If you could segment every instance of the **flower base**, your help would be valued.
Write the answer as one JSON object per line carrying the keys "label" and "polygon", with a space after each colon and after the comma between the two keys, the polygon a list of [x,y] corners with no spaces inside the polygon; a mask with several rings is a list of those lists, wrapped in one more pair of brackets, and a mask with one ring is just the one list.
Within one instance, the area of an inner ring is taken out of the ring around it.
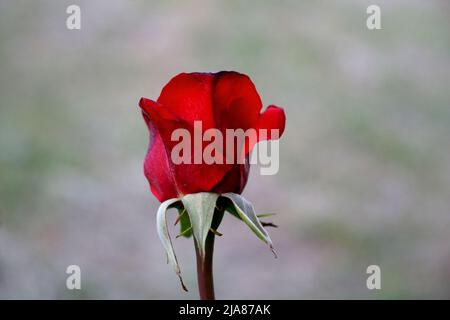
{"label": "flower base", "polygon": [[168,208],[177,208],[179,212],[177,222],[180,221],[180,235],[187,237],[193,236],[196,251],[197,261],[198,285],[201,299],[214,299],[213,266],[213,256],[215,235],[218,234],[217,230],[222,220],[225,211],[227,211],[237,218],[241,220],[263,241],[268,244],[270,248],[276,257],[270,237],[255,212],[252,204],[240,195],[232,193],[228,193],[220,195],[215,193],[201,192],[203,193],[190,194],[180,198],[169,199],[161,204],[158,210],[157,219],[157,231],[167,255],[168,261],[171,264],[179,278],[183,289],[187,291],[187,289],[183,282],[180,268],[173,247],[169,233],[166,218],[166,213]]}

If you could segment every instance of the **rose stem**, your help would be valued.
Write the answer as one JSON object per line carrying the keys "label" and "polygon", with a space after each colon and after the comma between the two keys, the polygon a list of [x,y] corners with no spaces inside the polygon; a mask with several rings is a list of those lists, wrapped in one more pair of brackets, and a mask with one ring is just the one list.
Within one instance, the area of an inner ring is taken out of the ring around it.
{"label": "rose stem", "polygon": [[[196,250],[197,264],[197,271],[199,294],[201,300],[215,300],[213,277],[213,258],[214,244],[215,234],[210,231],[206,239],[205,246],[205,252],[203,257],[199,252],[197,245],[195,245]],[[224,210],[220,208],[216,208],[215,210],[211,227],[213,230],[217,229],[222,219],[224,214]]]}

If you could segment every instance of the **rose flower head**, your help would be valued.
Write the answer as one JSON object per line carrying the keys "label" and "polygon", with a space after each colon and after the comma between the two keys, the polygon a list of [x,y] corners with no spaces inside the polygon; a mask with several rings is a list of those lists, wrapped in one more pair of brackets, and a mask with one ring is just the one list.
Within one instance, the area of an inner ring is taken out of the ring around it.
{"label": "rose flower head", "polygon": [[[191,136],[202,135],[210,129],[214,129],[225,137],[227,129],[242,130],[254,129],[256,133],[264,128],[269,133],[265,136],[257,134],[256,141],[246,143],[239,151],[235,146],[231,151],[248,156],[252,146],[257,141],[271,139],[270,131],[277,128],[280,137],[285,129],[285,118],[284,109],[271,105],[261,114],[262,102],[254,85],[248,76],[235,72],[222,72],[215,73],[181,73],[170,80],[164,87],[159,97],[156,101],[141,97],[139,104],[150,133],[150,142],[144,165],[144,171],[154,195],[162,202],[168,199],[182,197],[183,195],[201,192],[212,192],[220,194],[230,192],[240,194],[246,185],[250,167],[247,156],[243,164],[232,160],[227,163],[227,158],[236,160],[236,155],[228,155],[225,145],[221,151],[222,163],[197,163],[195,156],[202,155],[210,142],[204,141],[199,145],[191,140],[191,155],[182,155],[192,160],[181,163],[174,163],[172,155],[179,141],[173,138],[174,130],[182,128],[191,133]],[[197,124],[201,124],[201,129]]]}

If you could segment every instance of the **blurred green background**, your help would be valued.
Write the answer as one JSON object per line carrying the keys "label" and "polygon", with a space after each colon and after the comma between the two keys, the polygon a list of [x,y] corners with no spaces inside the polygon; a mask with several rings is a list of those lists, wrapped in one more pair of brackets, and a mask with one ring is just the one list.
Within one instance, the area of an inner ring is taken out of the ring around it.
{"label": "blurred green background", "polygon": [[[100,298],[173,299],[197,298],[193,242],[183,238],[174,242],[189,293],[182,293],[176,277],[166,262],[154,225],[158,201],[151,195],[141,169],[148,142],[148,133],[137,106],[140,97],[157,98],[163,85],[178,72],[236,70],[251,76],[265,105],[275,104],[286,108],[287,129],[281,143],[280,174],[261,177],[255,167],[244,194],[260,212],[277,212],[274,221],[281,227],[269,230],[278,252],[278,259],[241,223],[227,215],[220,229],[224,236],[216,241],[215,276],[217,297],[240,299],[358,298],[381,299],[406,298],[450,298],[450,3],[446,1],[376,1],[382,10],[382,30],[369,31],[366,27],[366,7],[375,1],[349,0],[337,1],[66,1],[0,1],[0,298]],[[68,291],[65,286],[67,265],[78,264],[82,271],[82,291]],[[66,30],[66,7],[72,3],[81,6],[82,30]],[[366,268],[373,263],[381,267],[382,290],[366,289]]]}

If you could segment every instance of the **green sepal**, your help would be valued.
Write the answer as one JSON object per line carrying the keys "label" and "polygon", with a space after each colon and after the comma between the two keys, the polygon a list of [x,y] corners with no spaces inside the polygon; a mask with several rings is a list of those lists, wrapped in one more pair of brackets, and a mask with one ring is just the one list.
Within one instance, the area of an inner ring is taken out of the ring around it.
{"label": "green sepal", "polygon": [[167,210],[177,206],[178,199],[173,198],[165,201],[159,206],[157,214],[157,232],[160,239],[166,252],[168,262],[172,267],[178,276],[182,287],[186,291],[188,291],[183,281],[180,268],[175,254],[169,233],[168,228],[166,217]]}
{"label": "green sepal", "polygon": [[181,200],[189,216],[190,223],[192,227],[192,232],[198,249],[200,254],[204,256],[206,238],[210,230],[216,206],[216,202],[219,196],[217,193],[202,192],[200,193],[185,195]]}
{"label": "green sepal", "polygon": [[255,234],[256,236],[267,244],[276,257],[277,257],[274,247],[269,235],[262,225],[258,217],[255,213],[254,207],[251,202],[250,202],[240,195],[233,193],[226,193],[221,195],[222,197],[226,198],[231,201],[231,205],[227,206],[226,210],[243,221]]}

